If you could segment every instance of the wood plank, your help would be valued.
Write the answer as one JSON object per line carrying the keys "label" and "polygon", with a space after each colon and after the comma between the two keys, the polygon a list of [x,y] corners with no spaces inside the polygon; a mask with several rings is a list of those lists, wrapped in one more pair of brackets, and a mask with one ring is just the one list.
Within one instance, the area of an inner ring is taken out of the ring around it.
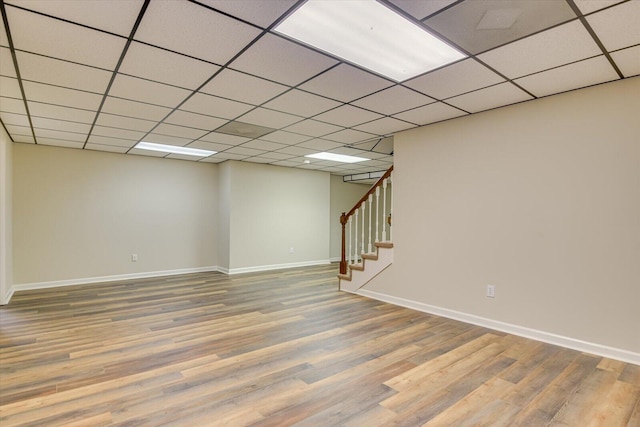
{"label": "wood plank", "polygon": [[251,425],[342,425],[347,426],[450,425],[533,426],[640,425],[640,366],[596,357],[338,291],[335,265],[228,276],[215,272],[16,292],[10,305],[0,307],[0,426],[20,426]]}

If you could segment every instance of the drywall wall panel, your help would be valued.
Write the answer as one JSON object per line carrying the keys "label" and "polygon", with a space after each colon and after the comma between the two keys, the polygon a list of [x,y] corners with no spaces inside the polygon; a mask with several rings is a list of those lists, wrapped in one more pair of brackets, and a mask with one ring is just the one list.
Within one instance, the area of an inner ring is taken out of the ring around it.
{"label": "drywall wall panel", "polygon": [[[22,144],[14,144],[13,202],[14,258],[14,284],[23,284],[151,272],[203,268],[217,265],[216,225],[217,221],[217,165],[92,151]],[[137,261],[132,261],[132,254],[137,254]]]}
{"label": "drywall wall panel", "polygon": [[[394,251],[393,279],[373,281],[368,290],[454,311],[640,354],[640,309],[640,132],[640,78],[632,78],[428,126],[395,135]],[[487,284],[495,286],[495,298],[485,297]]]}

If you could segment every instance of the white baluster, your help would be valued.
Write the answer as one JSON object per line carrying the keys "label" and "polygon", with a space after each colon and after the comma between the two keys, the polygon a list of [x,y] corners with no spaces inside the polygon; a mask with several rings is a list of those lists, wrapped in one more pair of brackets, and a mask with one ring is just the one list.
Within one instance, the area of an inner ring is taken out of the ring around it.
{"label": "white baluster", "polygon": [[379,212],[380,214],[379,207],[379,201],[380,187],[378,186],[375,191],[376,197],[376,214],[375,243],[379,242],[379,236],[378,232],[379,228]]}
{"label": "white baluster", "polygon": [[356,264],[358,261],[358,257],[357,253],[358,249],[358,217],[359,209],[356,209],[355,214],[355,221],[354,219],[355,225],[354,248],[354,257]]}
{"label": "white baluster", "polygon": [[370,194],[368,198],[369,206],[369,220],[368,241],[368,253],[372,253],[372,241],[371,237],[372,221],[372,206],[373,194]]}
{"label": "white baluster", "polygon": [[384,179],[382,187],[383,187],[383,210],[384,218],[382,226],[382,237],[383,241],[386,241],[386,201],[387,187],[387,183],[388,179]]}
{"label": "white baluster", "polygon": [[390,216],[391,220],[389,226],[389,241],[393,241],[392,235],[393,223],[393,195],[394,191],[393,184],[393,173],[392,171],[389,178],[391,186],[390,189]]}
{"label": "white baluster", "polygon": [[352,264],[352,257],[351,244],[352,240],[351,233],[352,217],[349,217],[348,222],[348,232],[349,236],[348,241],[348,264]]}
{"label": "white baluster", "polygon": [[365,249],[365,221],[366,205],[366,201],[361,204],[362,212],[362,229],[361,234],[362,232],[361,241],[361,252],[359,253],[363,254]]}

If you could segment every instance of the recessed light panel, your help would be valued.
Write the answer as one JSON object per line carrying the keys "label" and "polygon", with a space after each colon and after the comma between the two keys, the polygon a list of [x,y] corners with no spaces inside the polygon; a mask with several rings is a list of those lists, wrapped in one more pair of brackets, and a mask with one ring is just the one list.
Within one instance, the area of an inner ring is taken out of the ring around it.
{"label": "recessed light panel", "polygon": [[309,0],[276,27],[275,31],[319,49],[399,82],[464,58],[464,54],[453,48],[414,23],[406,19],[375,0],[342,0],[338,2],[322,0]]}
{"label": "recessed light panel", "polygon": [[355,163],[369,160],[371,159],[365,158],[352,156],[339,154],[335,153],[322,152],[314,154],[306,155],[304,157],[340,162],[345,163]]}
{"label": "recessed light panel", "polygon": [[208,150],[177,146],[154,143],[149,142],[141,141],[133,148],[154,151],[164,152],[168,153],[188,155],[200,157],[207,157],[217,153],[217,152]]}

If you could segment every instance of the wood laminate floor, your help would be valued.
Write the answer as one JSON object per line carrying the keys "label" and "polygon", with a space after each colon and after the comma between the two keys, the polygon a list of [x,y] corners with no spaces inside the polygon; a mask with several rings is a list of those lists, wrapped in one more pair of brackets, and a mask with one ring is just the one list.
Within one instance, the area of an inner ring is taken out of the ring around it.
{"label": "wood laminate floor", "polygon": [[0,308],[0,427],[29,425],[38,426],[219,426],[422,426],[640,426],[640,367],[514,336],[337,291],[336,265],[233,276],[211,273],[17,292],[10,305]]}

